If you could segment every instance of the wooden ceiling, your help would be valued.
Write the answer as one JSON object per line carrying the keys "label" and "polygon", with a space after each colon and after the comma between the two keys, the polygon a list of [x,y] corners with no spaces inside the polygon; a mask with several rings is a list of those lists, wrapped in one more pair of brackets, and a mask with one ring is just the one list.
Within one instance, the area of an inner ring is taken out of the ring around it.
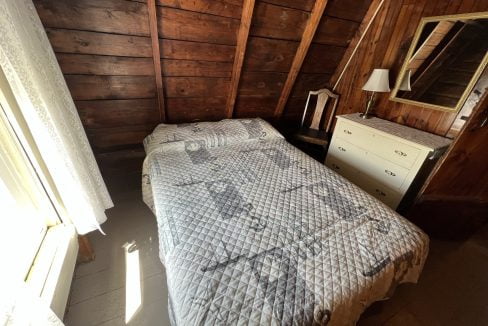
{"label": "wooden ceiling", "polygon": [[[154,8],[154,0],[33,0],[57,57],[92,145],[96,154],[140,146],[143,138],[165,117],[167,122],[173,123],[200,120],[218,120],[228,116],[272,118],[275,114],[291,121],[298,121],[308,91],[326,86],[336,69],[370,5],[371,0],[329,0],[322,16],[320,5],[328,1],[302,0],[211,0],[157,0]],[[153,60],[153,54],[160,57],[159,67]],[[150,25],[150,16],[156,17],[156,24]],[[162,86],[162,97],[158,100],[158,91]],[[155,73],[155,68],[161,69],[161,73]]]}

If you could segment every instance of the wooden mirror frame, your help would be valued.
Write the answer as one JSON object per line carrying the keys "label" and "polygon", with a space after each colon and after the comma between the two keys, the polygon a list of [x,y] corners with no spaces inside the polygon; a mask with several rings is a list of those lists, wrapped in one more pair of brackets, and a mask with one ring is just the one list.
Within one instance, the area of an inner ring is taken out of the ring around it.
{"label": "wooden mirror frame", "polygon": [[397,97],[401,83],[404,78],[407,68],[408,62],[412,56],[419,41],[423,30],[427,23],[438,22],[449,20],[455,20],[455,21],[471,19],[488,19],[488,12],[478,12],[473,13],[441,16],[425,17],[422,18],[416,31],[408,52],[396,81],[395,86],[390,95],[390,100],[397,102],[418,106],[431,109],[449,112],[456,113],[461,109],[486,66],[488,62],[488,51],[485,55],[458,102],[455,107],[450,107],[428,103]]}

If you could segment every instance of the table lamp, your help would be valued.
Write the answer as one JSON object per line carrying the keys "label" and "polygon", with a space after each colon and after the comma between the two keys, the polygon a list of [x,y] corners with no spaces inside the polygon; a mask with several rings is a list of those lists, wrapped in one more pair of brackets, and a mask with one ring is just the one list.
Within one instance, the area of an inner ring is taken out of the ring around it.
{"label": "table lamp", "polygon": [[371,93],[367,103],[366,110],[363,114],[359,115],[364,119],[366,119],[371,117],[370,111],[373,109],[375,98],[377,92],[390,92],[389,81],[389,69],[374,69],[368,80],[365,84],[362,89]]}

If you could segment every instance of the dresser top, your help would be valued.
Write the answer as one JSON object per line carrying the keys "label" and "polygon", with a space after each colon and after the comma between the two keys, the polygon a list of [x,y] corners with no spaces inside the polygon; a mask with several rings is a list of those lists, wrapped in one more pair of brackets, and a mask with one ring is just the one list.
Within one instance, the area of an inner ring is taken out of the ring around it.
{"label": "dresser top", "polygon": [[359,113],[355,113],[351,114],[343,115],[337,117],[352,121],[361,125],[369,127],[403,139],[429,148],[434,150],[448,146],[452,140],[446,138],[413,128],[389,121],[374,117],[367,119],[361,118]]}

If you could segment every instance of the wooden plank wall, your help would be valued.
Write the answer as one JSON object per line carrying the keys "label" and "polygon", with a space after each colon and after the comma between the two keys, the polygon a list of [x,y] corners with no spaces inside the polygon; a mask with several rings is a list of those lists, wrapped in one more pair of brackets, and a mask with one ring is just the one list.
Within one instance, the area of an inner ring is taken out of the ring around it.
{"label": "wooden plank wall", "polygon": [[[343,114],[364,111],[367,94],[361,90],[369,75],[374,68],[391,68],[390,80],[391,86],[393,86],[421,17],[488,11],[488,1],[456,0],[447,1],[443,0],[387,0],[378,14],[336,90],[341,96],[337,114]],[[449,131],[452,124],[456,118],[456,114],[439,111],[393,102],[388,99],[388,94],[378,96],[377,108],[376,112],[379,117],[440,135],[446,135]]]}
{"label": "wooden plank wall", "polygon": [[[314,0],[297,1],[283,0],[265,0],[257,1],[252,24],[237,102],[234,113],[234,117],[247,117],[260,116],[264,118],[272,118],[282,90],[314,4]],[[288,122],[297,123],[303,110],[308,91],[324,87],[337,66],[359,25],[372,0],[330,0],[326,9],[285,110],[283,118]]]}
{"label": "wooden plank wall", "polygon": [[[155,78],[146,0],[33,0],[54,49],[95,153],[99,156],[104,153],[140,147],[142,140],[159,122]],[[218,120],[224,118],[242,10],[242,0],[156,0],[156,10],[160,47],[166,117],[168,122],[175,123],[199,120]],[[315,0],[292,1],[288,0],[257,0],[255,6],[233,117],[256,117],[271,118]],[[330,0],[285,111],[285,118],[297,122],[308,90],[325,86],[340,60],[372,0]]]}

